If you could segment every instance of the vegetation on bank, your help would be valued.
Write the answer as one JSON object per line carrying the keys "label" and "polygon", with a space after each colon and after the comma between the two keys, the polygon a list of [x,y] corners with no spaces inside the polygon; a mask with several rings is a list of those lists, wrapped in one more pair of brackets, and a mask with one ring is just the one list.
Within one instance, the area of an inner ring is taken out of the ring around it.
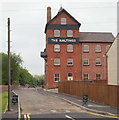
{"label": "vegetation on bank", "polygon": [[0,113],[4,113],[5,110],[8,102],[8,92],[1,92],[0,95]]}
{"label": "vegetation on bank", "polygon": [[[37,75],[33,76],[28,70],[22,67],[23,60],[22,59],[20,55],[15,55],[17,54],[13,53],[11,55],[10,61],[11,59],[11,84],[14,85],[21,85],[25,86],[26,84],[32,86],[39,86],[43,85],[44,81],[43,83],[44,79],[44,75],[38,76],[40,75]],[[8,55],[4,53],[0,53],[0,56],[2,56],[2,83],[0,83],[0,84],[4,85],[8,85]]]}

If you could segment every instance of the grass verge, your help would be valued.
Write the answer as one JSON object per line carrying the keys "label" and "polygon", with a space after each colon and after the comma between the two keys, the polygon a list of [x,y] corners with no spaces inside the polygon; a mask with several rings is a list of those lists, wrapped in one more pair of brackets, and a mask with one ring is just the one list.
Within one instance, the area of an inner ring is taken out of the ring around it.
{"label": "grass verge", "polygon": [[0,95],[0,113],[4,113],[4,112],[6,108],[6,106],[8,102],[8,92],[1,92]]}

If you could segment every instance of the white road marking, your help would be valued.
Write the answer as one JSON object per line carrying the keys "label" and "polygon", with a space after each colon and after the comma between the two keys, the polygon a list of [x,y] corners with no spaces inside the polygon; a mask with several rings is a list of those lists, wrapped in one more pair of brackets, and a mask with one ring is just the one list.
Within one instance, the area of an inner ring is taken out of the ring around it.
{"label": "white road marking", "polygon": [[65,117],[71,119],[71,120],[75,120],[75,119],[67,115],[65,115]]}

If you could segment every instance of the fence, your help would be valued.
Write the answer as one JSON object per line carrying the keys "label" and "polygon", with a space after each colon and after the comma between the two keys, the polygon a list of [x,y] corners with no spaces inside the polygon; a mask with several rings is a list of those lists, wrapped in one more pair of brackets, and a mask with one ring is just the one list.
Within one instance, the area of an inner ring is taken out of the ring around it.
{"label": "fence", "polygon": [[71,95],[78,97],[82,97],[84,94],[88,94],[89,98],[89,100],[100,103],[108,105],[115,107],[118,107],[119,109],[119,86],[116,86],[104,84],[92,82],[93,83],[88,82],[87,84],[87,82],[71,81],[64,81],[66,82],[61,82],[59,83],[59,87],[58,91],[59,93],[63,93]]}

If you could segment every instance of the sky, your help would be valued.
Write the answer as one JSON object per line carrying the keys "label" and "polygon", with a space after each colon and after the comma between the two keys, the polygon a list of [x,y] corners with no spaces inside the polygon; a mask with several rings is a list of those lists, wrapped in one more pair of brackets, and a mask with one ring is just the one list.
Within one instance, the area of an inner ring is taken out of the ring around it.
{"label": "sky", "polygon": [[24,61],[22,66],[30,71],[31,74],[36,75],[40,75],[44,74],[44,62],[43,58],[40,57],[40,52],[44,50],[45,46],[45,34],[44,32],[46,23],[47,13],[47,7],[50,6],[52,11],[52,18],[56,15],[61,5],[65,9],[75,18],[81,23],[80,31],[83,32],[111,32],[116,38],[117,32],[117,0],[104,0],[99,0],[92,1],[82,0],[22,0],[15,2],[17,0],[1,0],[0,5],[0,29],[0,33],[2,33],[0,37],[0,52],[4,52],[7,53],[7,18],[9,17],[11,21],[11,52],[13,53],[20,54],[20,55],[23,60]]}

